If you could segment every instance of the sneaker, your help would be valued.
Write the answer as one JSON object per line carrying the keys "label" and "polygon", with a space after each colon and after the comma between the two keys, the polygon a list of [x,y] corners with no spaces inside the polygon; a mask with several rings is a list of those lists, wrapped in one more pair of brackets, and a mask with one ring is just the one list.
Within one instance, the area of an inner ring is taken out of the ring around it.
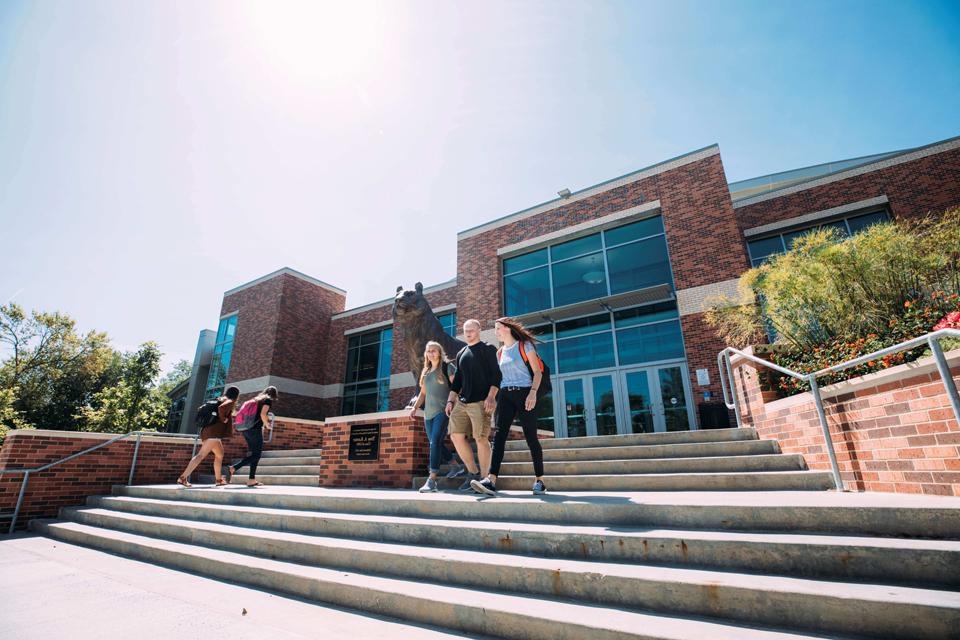
{"label": "sneaker", "polygon": [[450,479],[462,476],[466,474],[468,469],[463,465],[455,464],[451,468],[446,475],[446,478]]}
{"label": "sneaker", "polygon": [[479,480],[479,474],[470,474],[468,473],[465,480],[458,489],[458,491],[463,492],[471,491],[472,489],[471,483],[474,481]]}
{"label": "sneaker", "polygon": [[543,482],[538,479],[534,484],[532,490],[534,495],[542,495],[546,493],[546,488]]}
{"label": "sneaker", "polygon": [[422,487],[418,490],[420,494],[421,493],[438,492],[438,488],[436,480],[432,478],[428,478]]}
{"label": "sneaker", "polygon": [[495,484],[489,478],[485,478],[482,480],[472,480],[470,484],[475,492],[490,495],[496,495],[497,491]]}

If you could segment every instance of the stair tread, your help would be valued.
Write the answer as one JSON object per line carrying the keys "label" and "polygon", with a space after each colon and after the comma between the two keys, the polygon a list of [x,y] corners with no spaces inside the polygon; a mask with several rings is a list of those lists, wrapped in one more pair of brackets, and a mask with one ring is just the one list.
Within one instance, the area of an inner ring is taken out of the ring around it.
{"label": "stair tread", "polygon": [[504,612],[526,618],[537,617],[558,624],[555,638],[572,637],[590,628],[637,637],[684,640],[694,638],[780,640],[821,637],[802,633],[756,629],[717,621],[643,612],[591,604],[582,604],[542,597],[419,582],[411,589],[412,582],[400,578],[371,575],[304,565],[154,538],[70,522],[38,521],[40,528],[75,532],[96,538],[112,539],[124,544],[162,550],[185,557],[231,565],[237,577],[250,573],[242,569],[259,569],[307,579],[322,581],[345,588],[359,588],[419,601],[426,605],[457,603],[457,607],[481,609],[486,613]]}
{"label": "stair tread", "polygon": [[287,542],[335,548],[344,551],[370,552],[463,564],[468,563],[495,566],[507,565],[534,570],[553,571],[592,576],[616,577],[648,582],[680,583],[742,590],[805,594],[809,596],[865,600],[895,603],[907,602],[928,606],[960,609],[960,592],[887,585],[816,580],[783,576],[651,565],[615,563],[600,561],[545,558],[504,554],[499,552],[415,546],[395,543],[336,538],[281,531],[271,531],[224,524],[119,512],[107,509],[78,507],[65,509],[64,513],[88,512],[126,521],[138,521],[192,529],[221,532],[233,537],[245,536],[272,542]]}
{"label": "stair tread", "polygon": [[[332,512],[305,511],[265,507],[195,503],[190,506],[191,511],[218,510],[307,518],[373,522],[401,526],[442,527],[491,531],[507,531],[512,534],[521,535],[525,533],[557,533],[570,536],[588,536],[671,540],[672,539],[761,543],[785,543],[801,545],[817,545],[831,547],[873,547],[885,549],[950,551],[960,553],[960,541],[844,535],[784,533],[757,531],[729,531],[640,527],[570,525],[559,523],[542,524],[536,523],[430,518],[420,518],[412,516],[389,516]],[[157,505],[176,504],[169,500],[120,496],[102,498],[106,509],[114,503]]]}

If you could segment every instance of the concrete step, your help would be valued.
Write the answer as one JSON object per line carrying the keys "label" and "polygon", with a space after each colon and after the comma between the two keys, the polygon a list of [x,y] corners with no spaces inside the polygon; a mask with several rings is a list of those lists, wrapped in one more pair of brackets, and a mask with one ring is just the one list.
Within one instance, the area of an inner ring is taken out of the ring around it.
{"label": "concrete step", "polygon": [[[774,471],[723,473],[652,473],[644,474],[612,473],[584,475],[547,475],[544,481],[549,491],[772,491],[819,491],[834,488],[831,473],[824,471]],[[530,491],[535,479],[532,475],[500,475],[497,481],[498,490]],[[455,489],[461,485],[463,478],[438,478],[438,486],[442,489]],[[423,486],[426,476],[414,478],[412,488]]]}
{"label": "concrete step", "polygon": [[960,540],[960,501],[950,498],[896,494],[786,491],[642,493],[620,492],[569,492],[533,497],[527,488],[521,492],[501,491],[497,499],[486,499],[474,494],[445,493],[423,494],[404,490],[334,489],[319,487],[262,487],[251,491],[233,486],[222,488],[200,487],[187,490],[175,485],[114,486],[114,495],[139,498],[242,507],[275,508],[315,512],[493,522],[515,522],[616,527],[661,527],[681,529],[839,534]]}
{"label": "concrete step", "polygon": [[[544,449],[564,448],[585,448],[592,447],[653,445],[754,440],[758,439],[756,429],[746,427],[742,428],[669,432],[568,438],[548,438],[540,440]],[[506,442],[506,450],[511,451],[527,449],[526,441],[521,440],[514,440]]]}
{"label": "concrete step", "polygon": [[757,572],[811,578],[872,581],[880,583],[960,589],[960,541],[954,541],[750,532],[707,531],[595,526],[573,526],[560,523],[540,524],[308,512],[293,510],[196,503],[116,496],[89,498],[87,506],[119,512],[333,537],[397,543],[413,547],[455,548],[556,558]]}
{"label": "concrete step", "polygon": [[[548,448],[544,450],[544,461],[569,461],[615,459],[632,459],[677,458],[720,456],[760,455],[781,453],[777,440],[735,440],[735,441],[670,444],[659,444],[573,448]],[[504,462],[520,462],[529,460],[529,451],[525,447],[520,450],[506,450],[504,456]]]}
{"label": "concrete step", "polygon": [[[794,471],[807,469],[803,456],[798,454],[773,454],[767,455],[678,458],[601,460],[544,462],[544,472],[547,476],[609,474],[703,473],[732,472]],[[501,474],[505,476],[520,475],[531,475],[535,472],[528,456],[528,461],[504,463],[501,466]]]}
{"label": "concrete step", "polygon": [[428,582],[480,589],[492,589],[678,615],[712,617],[738,623],[833,633],[857,633],[873,637],[894,638],[940,637],[950,629],[960,629],[960,594],[926,589],[806,580],[788,577],[535,557],[330,538],[116,512],[100,509],[66,508],[61,515],[68,521],[110,530],[279,560],[373,575],[386,575],[411,581],[411,585]]}
{"label": "concrete step", "polygon": [[259,467],[274,466],[305,465],[318,465],[322,464],[323,458],[319,456],[287,457],[262,457],[259,463]]}
{"label": "concrete step", "polygon": [[[322,467],[319,465],[302,465],[264,464],[261,462],[258,466],[258,478],[263,473],[270,475],[307,475],[318,476]],[[280,457],[273,460],[285,460]],[[247,469],[245,467],[241,472]]]}
{"label": "concrete step", "polygon": [[[593,605],[585,605],[549,598],[502,593],[488,588],[479,590],[424,582],[415,584],[406,580],[305,565],[99,528],[72,522],[35,521],[30,524],[34,531],[61,540],[93,547],[128,557],[178,568],[225,580],[240,581],[252,586],[392,617],[464,631],[468,633],[526,640],[571,640],[585,638],[600,640],[644,639],[649,640],[688,640],[708,638],[719,640],[783,640],[814,637],[805,634],[746,628],[713,621],[668,616]],[[902,616],[890,630],[896,632],[906,627],[912,632],[922,623],[925,633],[935,632],[946,621],[925,619],[914,626]],[[937,636],[913,634],[914,638]]]}
{"label": "concrete step", "polygon": [[273,449],[263,451],[262,458],[279,457],[320,457],[322,454],[322,449]]}
{"label": "concrete step", "polygon": [[[319,486],[319,475],[315,473],[311,474],[288,474],[258,473],[256,479],[265,485],[296,486]],[[245,473],[236,473],[233,477],[231,485],[245,485],[248,481],[249,475]]]}

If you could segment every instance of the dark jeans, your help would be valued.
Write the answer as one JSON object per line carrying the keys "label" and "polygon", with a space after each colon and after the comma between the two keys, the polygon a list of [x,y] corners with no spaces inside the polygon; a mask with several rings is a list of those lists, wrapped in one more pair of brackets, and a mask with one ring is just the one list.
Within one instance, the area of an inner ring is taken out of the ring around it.
{"label": "dark jeans", "polygon": [[430,473],[437,473],[441,465],[451,460],[453,455],[447,448],[444,443],[447,432],[447,428],[449,417],[442,411],[434,417],[425,421],[425,430],[430,444],[429,457],[429,469]]}
{"label": "dark jeans", "polygon": [[499,470],[504,456],[505,446],[510,427],[515,417],[519,419],[533,462],[535,474],[538,478],[544,474],[542,448],[537,435],[537,417],[535,411],[527,411],[524,407],[525,401],[530,391],[530,387],[501,389],[497,399],[497,406],[494,417],[497,430],[493,447],[490,474],[499,475]]}
{"label": "dark jeans", "polygon": [[243,459],[235,464],[231,465],[235,472],[244,466],[250,465],[249,479],[255,479],[257,467],[262,455],[263,445],[263,438],[262,427],[255,427],[241,432],[247,443],[250,453]]}

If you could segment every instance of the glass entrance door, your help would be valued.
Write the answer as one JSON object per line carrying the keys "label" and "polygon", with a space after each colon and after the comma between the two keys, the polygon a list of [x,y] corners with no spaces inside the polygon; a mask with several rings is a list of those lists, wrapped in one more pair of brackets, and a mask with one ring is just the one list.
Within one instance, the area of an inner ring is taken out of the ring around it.
{"label": "glass entrance door", "polygon": [[612,435],[618,433],[617,408],[618,389],[617,380],[613,373],[605,373],[565,379],[562,385],[562,396],[560,400],[560,415],[562,419],[558,425],[559,437],[575,437],[599,435]]}
{"label": "glass entrance door", "polygon": [[672,431],[682,431],[697,428],[692,420],[691,394],[688,381],[684,375],[685,364],[678,364],[623,372],[623,396],[622,401],[629,419],[625,433],[642,433]]}

